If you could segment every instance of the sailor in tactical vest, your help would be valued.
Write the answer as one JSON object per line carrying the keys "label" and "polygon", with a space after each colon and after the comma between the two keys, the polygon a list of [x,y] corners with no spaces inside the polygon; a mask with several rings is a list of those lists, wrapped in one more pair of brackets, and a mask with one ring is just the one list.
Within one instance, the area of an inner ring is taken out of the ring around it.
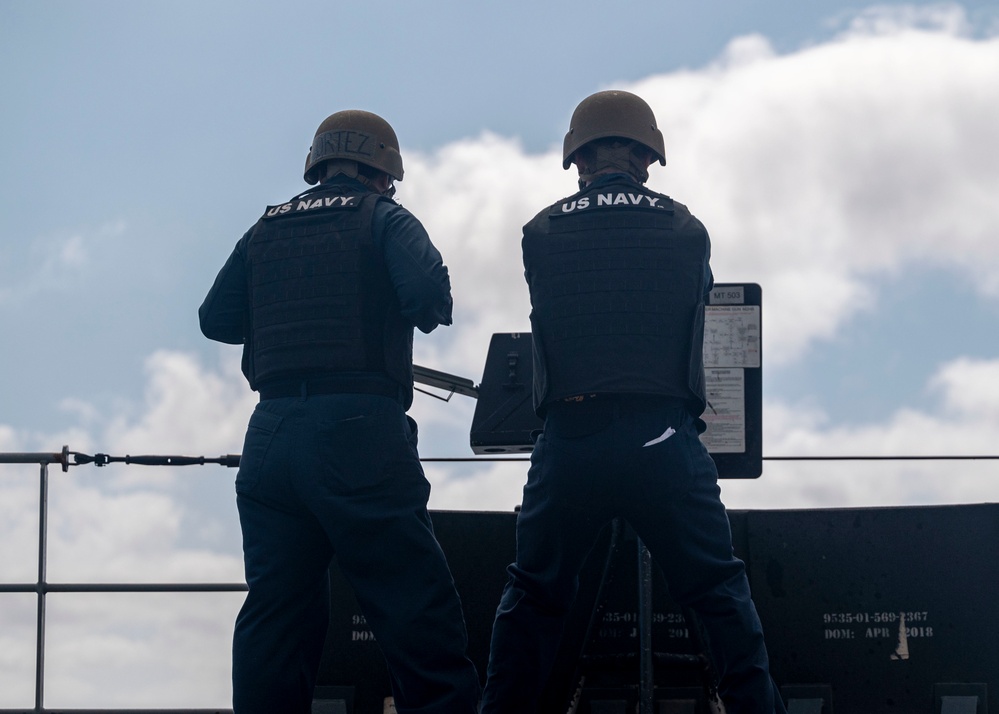
{"label": "sailor in tactical vest", "polygon": [[665,163],[664,141],[651,108],[641,97],[622,91],[603,91],[584,99],[574,111],[564,142],[563,169],[576,163],[581,191],[543,210],[524,227],[522,244],[525,273],[530,292],[534,359],[534,405],[545,426],[534,447],[517,526],[517,553],[495,617],[482,714],[530,714],[536,710],[554,661],[564,623],[578,589],[578,574],[602,527],[616,517],[624,518],[639,535],[666,576],[673,600],[694,610],[704,625],[728,714],[785,712],[771,678],[761,625],[751,597],[744,564],[734,556],[729,522],[720,498],[715,465],[699,439],[706,402],[702,356],[704,302],[713,284],[708,233],[683,205],[644,186],[652,162]]}
{"label": "sailor in tactical vest", "polygon": [[304,179],[315,187],[266,211],[237,244],[199,310],[202,332],[212,340],[243,345],[243,373],[261,398],[249,421],[235,485],[249,592],[236,620],[233,644],[233,707],[236,714],[309,713],[330,614],[328,569],[334,554],[387,661],[397,712],[474,714],[479,697],[478,676],[466,653],[467,638],[462,610],[446,560],[434,535],[426,507],[430,489],[417,454],[417,423],[405,414],[413,400],[412,342],[414,326],[425,333],[451,323],[452,304],[448,271],[421,223],[391,198],[404,172],[396,134],[384,119],[366,111],[351,110],[334,113],[319,126],[306,161]]}

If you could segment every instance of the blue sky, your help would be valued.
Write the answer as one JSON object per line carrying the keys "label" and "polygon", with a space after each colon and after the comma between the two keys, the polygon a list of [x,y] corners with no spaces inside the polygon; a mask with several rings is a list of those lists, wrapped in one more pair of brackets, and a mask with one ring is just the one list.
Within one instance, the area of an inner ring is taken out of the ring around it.
{"label": "blue sky", "polygon": [[[299,165],[318,120],[338,108],[356,106],[378,111],[395,123],[405,149],[429,154],[486,132],[515,141],[528,156],[558,146],[570,110],[581,97],[601,87],[622,86],[668,72],[696,71],[719,59],[731,39],[758,33],[780,55],[819,45],[850,27],[861,7],[836,3],[703,3],[678,12],[668,4],[622,3],[611,12],[603,3],[507,4],[493,11],[460,3],[396,7],[377,20],[354,18],[346,7],[301,4],[243,9],[232,4],[6,3],[3,7],[4,123],[0,225],[5,244],[0,257],[0,315],[6,335],[0,389],[5,396],[2,422],[42,433],[73,424],[78,415],[59,406],[63,398],[79,399],[107,413],[133,400],[143,387],[142,360],[157,349],[177,349],[209,356],[213,347],[203,341],[191,316],[223,257],[263,204],[280,200],[301,188]],[[891,410],[895,404],[925,405],[917,388],[932,372],[941,350],[911,351],[889,335],[926,312],[957,305],[987,321],[999,314],[994,300],[984,304],[970,295],[960,272],[927,268],[916,277],[885,276],[874,282],[873,300],[895,301],[894,308],[846,321],[783,374],[766,373],[769,395],[814,399],[835,416]],[[955,320],[941,320],[935,344],[967,345],[966,351],[985,358],[997,350],[981,331],[969,335]],[[993,8],[983,2],[964,5],[970,37],[987,36],[997,19]],[[885,380],[883,360],[855,358],[892,349],[907,352],[902,371]],[[323,18],[331,15],[351,29],[337,34]],[[461,364],[462,373],[477,380],[481,363]]]}
{"label": "blue sky", "polygon": [[[649,184],[688,205],[712,233],[716,279],[763,285],[765,455],[996,453],[999,396],[999,17],[995,3],[699,2],[400,3],[361,7],[342,3],[0,2],[0,451],[51,451],[215,455],[238,451],[253,398],[238,372],[238,350],[208,342],[198,332],[196,309],[233,245],[264,208],[301,191],[304,157],[318,122],[340,108],[365,108],[385,116],[398,131],[407,170],[397,197],[423,221],[452,271],[456,324],[417,340],[416,362],[479,381],[490,334],[528,329],[519,251],[520,226],[543,206],[574,191],[573,178],[560,167],[560,143],[574,105],[593,91],[614,87],[637,91],[653,105],[666,137],[668,165],[654,169]],[[80,467],[55,482],[50,572],[52,580],[237,580],[242,576],[230,472]],[[160,609],[158,628],[144,641],[93,626],[109,608],[142,616],[148,605],[79,600],[55,609],[49,705],[212,706],[228,703],[227,640],[237,600]],[[999,496],[994,464],[930,464],[768,464],[758,482],[722,484],[726,503],[735,508],[823,507],[995,501]],[[519,501],[523,464],[428,466],[433,507],[507,511]],[[34,579],[35,469],[4,468],[0,482],[0,570],[16,582]],[[30,703],[32,602],[12,598],[1,633],[0,707]],[[466,456],[473,402],[460,396],[445,404],[421,395],[414,406],[424,456]],[[182,629],[195,622],[185,639],[204,659],[168,647],[168,662],[152,652]],[[162,691],[149,685],[143,666],[164,672]],[[109,680],[143,682],[133,689],[102,686]]]}

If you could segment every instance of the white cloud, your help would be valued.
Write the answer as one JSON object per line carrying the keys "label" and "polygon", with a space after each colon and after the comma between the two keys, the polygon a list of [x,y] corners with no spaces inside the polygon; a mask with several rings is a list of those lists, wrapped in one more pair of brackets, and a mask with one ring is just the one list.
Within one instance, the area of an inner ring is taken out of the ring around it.
{"label": "white cloud", "polygon": [[415,181],[400,188],[403,203],[418,216],[443,254],[450,271],[455,306],[453,327],[440,329],[429,338],[420,340],[418,358],[443,371],[466,371],[468,364],[482,366],[491,333],[529,331],[529,302],[524,283],[520,247],[521,228],[547,201],[573,192],[571,178],[567,182],[556,155],[526,156],[518,142],[486,133],[477,139],[450,144],[432,156],[413,155],[406,158]]}
{"label": "white cloud", "polygon": [[[969,38],[961,10],[947,8],[871,10],[832,41],[780,56],[762,36],[735,38],[718,61],[704,69],[658,75],[626,87],[646,98],[656,111],[667,141],[668,166],[653,168],[649,184],[678,198],[706,223],[714,243],[713,267],[719,281],[757,281],[764,286],[767,354],[770,364],[794,362],[817,340],[831,339],[853,315],[872,306],[878,281],[916,266],[963,272],[983,297],[999,299],[999,135],[999,92],[999,38]],[[434,337],[446,345],[431,354],[443,368],[475,364],[491,332],[526,330],[528,308],[519,249],[520,227],[545,205],[575,190],[573,174],[561,171],[559,150],[528,156],[516,142],[487,134],[445,147],[431,156],[408,156],[411,178],[401,186],[400,197],[425,223],[451,269],[456,303],[454,338]]]}
{"label": "white cloud", "polygon": [[0,617],[0,707],[8,708],[18,706],[24,706],[33,701],[34,687],[36,600],[34,593],[27,594],[8,594],[0,595],[3,605]]}
{"label": "white cloud", "polygon": [[425,464],[425,471],[433,487],[430,504],[431,509],[474,511],[513,511],[521,502],[529,463],[521,459],[471,464],[461,462],[451,465]]}
{"label": "white cloud", "polygon": [[850,18],[845,36],[857,35],[865,36],[888,35],[892,36],[918,30],[939,31],[945,34],[959,36],[969,35],[973,29],[967,19],[964,9],[959,5],[951,3],[940,3],[933,5],[876,5],[865,9]]}
{"label": "white cloud", "polygon": [[[819,412],[784,404],[769,404],[764,411],[764,452],[766,456],[997,456],[996,439],[999,429],[999,360],[971,360],[960,358],[941,366],[928,385],[940,398],[940,407],[927,413],[904,408],[884,420],[830,425]],[[757,481],[745,482],[727,481],[723,486],[729,508],[823,508],[999,502],[998,460],[907,460],[903,461],[819,461],[765,462],[764,475]]]}
{"label": "white cloud", "polygon": [[943,366],[934,377],[930,386],[943,394],[943,402],[947,413],[965,414],[971,416],[976,415],[986,425],[995,423],[999,418],[999,373],[995,361],[961,358]]}
{"label": "white cloud", "polygon": [[95,707],[231,707],[230,667],[232,626],[244,593],[126,594],[91,594],[50,596],[48,616],[49,644],[47,651],[46,705],[50,706]]}
{"label": "white cloud", "polygon": [[241,445],[245,426],[256,400],[256,395],[249,390],[239,368],[239,349],[220,347],[220,372],[208,371],[189,354],[165,351],[156,352],[145,362],[149,381],[141,418],[134,423],[124,418],[113,419],[107,428],[106,443],[110,448],[131,450],[132,454],[154,450],[187,453],[193,450],[210,452],[223,448],[236,452]]}
{"label": "white cloud", "polygon": [[[887,12],[869,13],[833,41],[781,56],[761,37],[738,38],[710,67],[648,78],[629,87],[651,101],[666,133],[670,164],[653,173],[652,185],[687,203],[712,231],[717,279],[755,281],[764,285],[767,352],[770,365],[796,360],[816,340],[832,338],[851,316],[870,307],[880,278],[926,264],[964,271],[982,295],[999,298],[999,138],[999,39],[972,39],[960,14],[950,10],[913,18]],[[450,266],[456,303],[455,326],[418,339],[417,362],[477,380],[491,333],[528,329],[528,304],[519,251],[520,227],[546,204],[575,190],[573,175],[561,170],[559,150],[528,156],[517,142],[487,134],[426,155],[407,155],[408,177],[399,196],[427,226]],[[108,601],[60,596],[53,610],[50,699],[70,705],[198,705],[228,699],[227,644],[238,595],[200,604],[129,596]],[[240,577],[239,555],[181,543],[192,508],[183,480],[171,470],[137,467],[77,467],[53,480],[52,571],[60,578],[235,580]],[[238,451],[254,399],[238,371],[238,352],[224,348],[219,366],[207,368],[187,353],[157,352],[148,360],[148,389],[131,416],[107,417],[86,403],[64,405],[80,415],[80,426],[58,435],[23,434],[0,425],[0,450],[15,451],[33,443],[67,443],[80,452],[218,454]],[[999,425],[999,363],[956,359],[942,367],[929,386],[941,396],[940,412],[901,411],[866,423],[830,424],[823,415],[786,404],[766,404],[766,455],[982,453],[992,451]],[[760,481],[723,484],[730,508],[822,507],[999,500],[993,465],[941,462],[768,463]],[[436,509],[507,510],[518,504],[527,464],[427,465]],[[32,579],[37,467],[0,484],[0,553],[9,577]],[[426,457],[445,439],[466,444],[470,406],[429,404],[417,397]],[[43,283],[88,265],[88,242],[70,240],[57,246]],[[0,652],[24,652],[25,599],[0,614]],[[24,693],[25,669],[0,667],[0,691]],[[160,686],[148,674],[165,657]],[[136,702],[152,691],[163,700]]]}
{"label": "white cloud", "polygon": [[[779,56],[762,36],[737,37],[711,67],[652,77],[628,87],[651,102],[666,136],[670,164],[653,172],[651,185],[676,196],[705,221],[713,238],[715,275],[721,281],[748,280],[763,284],[766,352],[771,369],[800,359],[813,342],[832,339],[855,314],[875,309],[879,280],[928,267],[964,272],[984,299],[996,299],[999,278],[999,135],[999,93],[999,38],[973,38],[963,11],[950,5],[926,8],[874,8],[862,14],[832,41]],[[467,374],[468,364],[482,365],[490,333],[527,329],[527,305],[519,249],[520,227],[544,205],[574,190],[573,175],[561,171],[559,151],[525,156],[517,143],[486,135],[413,160],[407,205],[423,219],[451,268],[457,309],[467,306],[451,331],[457,336],[418,346],[418,362]],[[957,361],[944,368],[930,387],[944,390],[944,410],[960,413],[959,425],[926,414],[899,412],[878,425],[831,426],[786,405],[767,404],[767,453],[913,453],[936,444],[944,454],[989,451],[996,421],[972,419],[971,399],[984,416],[997,402],[969,364]],[[727,488],[748,503],[776,507],[961,501],[994,496],[976,475],[940,481],[940,462],[905,462],[896,466],[849,464],[767,464],[765,479]],[[475,476],[476,488],[459,478],[440,477],[433,496],[439,508],[488,508],[488,498],[501,499],[503,509],[519,501],[519,490],[502,474],[518,467],[506,464]],[[983,466],[964,463],[951,471],[974,472]],[[949,388],[964,378],[964,389]]]}
{"label": "white cloud", "polygon": [[759,37],[734,40],[722,62],[705,70],[652,77],[631,87],[654,105],[666,135],[671,164],[649,180],[689,205],[705,222],[714,239],[714,268],[718,279],[752,280],[764,286],[768,352],[771,363],[793,361],[815,339],[828,337],[868,302],[878,279],[913,266],[938,266],[967,273],[981,294],[996,298],[999,281],[999,201],[999,140],[993,127],[999,123],[999,95],[986,88],[999,85],[999,39],[974,40],[959,33],[961,13],[946,11],[942,29],[917,29],[884,12],[833,41],[788,55],[776,56]]}
{"label": "white cloud", "polygon": [[3,580],[9,582],[22,582],[33,581],[37,573],[36,559],[38,536],[38,525],[39,467],[0,465],[0,534],[0,562],[3,566]]}
{"label": "white cloud", "polygon": [[[118,706],[227,706],[229,701],[229,651],[233,621],[243,594],[132,594],[52,594],[48,595],[46,680],[47,704],[81,707]],[[57,465],[48,469],[47,581],[52,582],[242,582],[241,555],[189,541],[190,486],[176,469],[136,466],[74,466],[65,474]],[[67,405],[81,415],[85,427],[54,436],[20,434],[8,427],[0,427],[0,451],[14,451],[33,441],[68,443],[72,450],[87,454],[95,443],[112,455],[141,454],[221,455],[217,451],[239,453],[244,427],[254,400],[239,372],[237,355],[230,352],[216,372],[205,369],[190,355],[159,351],[147,361],[149,384],[138,419],[104,418],[90,404]],[[35,582],[38,535],[38,466],[5,466],[0,488],[0,552],[5,582]],[[0,609],[4,667],[0,669],[0,706],[24,706],[33,694],[34,598],[3,594],[4,607]],[[213,527],[239,533],[231,503],[213,505],[211,509],[228,520]],[[228,475],[212,472],[201,478],[224,478]],[[185,469],[222,469],[216,464]]]}
{"label": "white cloud", "polygon": [[0,451],[14,451],[17,443],[14,431],[9,425],[0,424]]}
{"label": "white cloud", "polygon": [[64,289],[68,286],[75,286],[94,279],[95,255],[108,249],[113,240],[123,235],[126,230],[126,223],[120,218],[88,231],[59,236],[35,238],[29,250],[32,269],[23,274],[11,275],[8,282],[0,288],[0,306],[7,304],[20,304],[35,299],[43,292]]}

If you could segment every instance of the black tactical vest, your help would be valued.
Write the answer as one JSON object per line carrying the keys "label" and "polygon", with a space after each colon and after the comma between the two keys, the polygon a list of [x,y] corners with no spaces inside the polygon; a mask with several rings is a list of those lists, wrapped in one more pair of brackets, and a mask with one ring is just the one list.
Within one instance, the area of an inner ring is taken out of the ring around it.
{"label": "black tactical vest", "polygon": [[532,304],[531,316],[535,359],[535,409],[543,415],[551,401],[592,393],[660,395],[683,400],[697,417],[705,407],[702,353],[706,264],[710,249],[706,229],[684,206],[641,185],[623,179],[589,187],[541,212],[524,228],[523,255]]}
{"label": "black tactical vest", "polygon": [[316,377],[338,372],[364,372],[385,374],[403,386],[411,388],[409,365],[412,330],[400,317],[398,303],[380,250],[372,240],[372,214],[381,195],[336,184],[269,208],[254,227],[246,252],[252,327],[248,356],[247,375],[252,388],[289,379]]}

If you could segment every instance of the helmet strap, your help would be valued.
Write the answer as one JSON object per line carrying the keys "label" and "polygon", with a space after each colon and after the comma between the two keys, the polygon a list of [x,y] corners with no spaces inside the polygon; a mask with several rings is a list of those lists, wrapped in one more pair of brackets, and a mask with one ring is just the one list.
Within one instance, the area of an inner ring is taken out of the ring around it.
{"label": "helmet strap", "polygon": [[577,154],[581,156],[586,172],[580,172],[580,186],[584,187],[593,181],[599,175],[611,173],[627,173],[643,184],[648,180],[648,165],[645,147],[637,141],[596,141],[582,147]]}
{"label": "helmet strap", "polygon": [[390,197],[394,196],[396,189],[392,178],[383,172],[378,172],[388,177],[387,188],[382,191],[367,174],[367,171],[361,170],[357,161],[339,159],[327,160],[324,170],[323,182],[327,181],[340,174],[359,181],[370,189],[383,195]]}
{"label": "helmet strap", "polygon": [[358,178],[359,174],[357,161],[338,159],[333,159],[325,162],[322,181],[326,181],[340,173],[350,178]]}

